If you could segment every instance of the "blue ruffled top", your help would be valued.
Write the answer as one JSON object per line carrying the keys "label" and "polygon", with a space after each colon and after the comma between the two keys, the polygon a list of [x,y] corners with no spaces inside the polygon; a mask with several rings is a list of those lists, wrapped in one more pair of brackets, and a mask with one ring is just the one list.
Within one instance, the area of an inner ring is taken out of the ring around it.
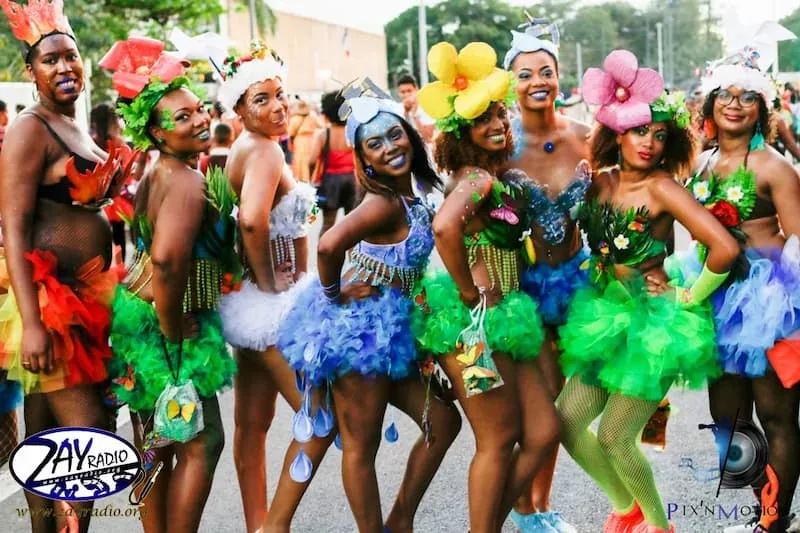
{"label": "blue ruffled top", "polygon": [[378,244],[360,241],[351,252],[349,268],[356,268],[352,281],[365,281],[371,278],[374,285],[389,285],[396,276],[400,279],[404,292],[408,294],[415,283],[422,275],[434,246],[434,240],[431,228],[433,212],[421,199],[416,198],[410,203],[401,196],[409,229],[407,237],[399,242],[391,244]]}

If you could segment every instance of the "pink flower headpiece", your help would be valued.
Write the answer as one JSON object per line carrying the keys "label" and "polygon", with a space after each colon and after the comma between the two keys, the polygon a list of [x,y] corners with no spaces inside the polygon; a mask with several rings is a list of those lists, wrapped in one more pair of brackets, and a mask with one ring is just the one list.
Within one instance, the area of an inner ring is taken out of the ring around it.
{"label": "pink flower headpiece", "polygon": [[167,83],[184,74],[185,62],[174,56],[163,53],[165,45],[160,41],[144,37],[131,37],[126,41],[117,42],[98,64],[103,68],[114,71],[112,82],[116,91],[123,97],[132,99],[138,96],[150,82],[156,79],[163,83]]}
{"label": "pink flower headpiece", "polygon": [[614,50],[604,60],[604,70],[590,67],[583,76],[582,84],[583,98],[587,103],[601,106],[594,117],[597,121],[618,133],[623,133],[628,130],[651,122],[652,118],[650,104],[661,96],[664,90],[663,78],[654,70],[647,68],[639,69],[637,57],[628,50]]}

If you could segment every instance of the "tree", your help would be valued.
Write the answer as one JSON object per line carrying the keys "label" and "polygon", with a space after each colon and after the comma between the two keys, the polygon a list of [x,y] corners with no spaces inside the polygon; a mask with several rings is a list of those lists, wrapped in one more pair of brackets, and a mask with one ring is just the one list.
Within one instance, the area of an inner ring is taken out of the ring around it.
{"label": "tree", "polygon": [[[275,32],[277,25],[277,15],[264,0],[255,0],[254,4],[255,8],[255,13],[256,27],[260,35],[265,36]],[[249,11],[250,0],[236,0],[235,9],[240,10]]]}
{"label": "tree", "polygon": [[[489,43],[498,53],[498,62],[502,62],[503,55],[510,45],[511,37],[509,31],[525,20],[522,10],[499,0],[446,0],[426,9],[427,40],[430,45],[446,40],[459,49],[472,41],[483,41]],[[411,71],[418,75],[419,60],[418,55],[417,19],[418,15],[417,6],[406,10],[385,26],[388,65],[391,73],[409,70],[407,62],[408,35],[409,29],[413,38]]]}
{"label": "tree", "polygon": [[[779,43],[779,68],[783,71],[797,72],[800,71],[800,39],[791,41],[783,41]],[[798,8],[779,22],[800,37],[800,8]]]}
{"label": "tree", "polygon": [[[601,65],[605,55],[617,48],[628,48],[639,58],[641,66],[656,68],[658,63],[656,24],[660,22],[664,29],[664,50],[665,76],[678,84],[689,84],[697,69],[702,69],[706,62],[722,55],[721,39],[715,31],[710,0],[663,0],[644,10],[634,8],[631,4],[618,0],[602,4],[576,7],[578,3],[565,0],[543,0],[526,8],[532,16],[549,18],[559,24],[561,31],[559,66],[562,90],[567,92],[576,85],[583,73],[578,71],[577,43],[581,44],[583,69]],[[525,20],[523,10],[498,0],[444,0],[427,11],[427,37],[430,44],[446,40],[459,47],[472,40],[482,40],[494,47],[500,60],[510,44],[509,31]],[[407,10],[385,26],[389,71],[407,70],[408,31],[417,36],[417,7]],[[413,66],[418,65],[418,41],[415,36],[412,48]]]}

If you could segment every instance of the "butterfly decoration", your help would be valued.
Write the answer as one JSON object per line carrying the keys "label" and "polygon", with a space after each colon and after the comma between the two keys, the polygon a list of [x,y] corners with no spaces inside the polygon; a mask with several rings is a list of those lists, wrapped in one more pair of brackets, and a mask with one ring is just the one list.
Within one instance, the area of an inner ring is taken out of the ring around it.
{"label": "butterfly decoration", "polygon": [[191,422],[193,416],[197,406],[195,402],[189,402],[181,406],[176,400],[172,399],[168,401],[167,410],[167,416],[169,420],[174,420],[180,416],[187,423]]}
{"label": "butterfly decoration", "polygon": [[499,208],[495,209],[490,212],[490,217],[499,220],[503,221],[511,225],[517,225],[519,222],[519,218],[514,212],[512,208],[506,205]]}
{"label": "butterfly decoration", "polygon": [[468,396],[474,394],[484,392],[493,388],[498,381],[498,373],[488,368],[476,365],[465,368],[461,373],[465,383],[465,388]]}
{"label": "butterfly decoration", "polygon": [[127,375],[116,378],[115,377],[112,381],[114,384],[122,386],[126,391],[130,392],[135,388],[136,382],[134,373],[132,365],[127,365]]}
{"label": "butterfly decoration", "polygon": [[469,347],[459,355],[456,358],[459,362],[467,366],[474,365],[479,357],[484,353],[485,347],[485,343],[481,341],[475,345]]}

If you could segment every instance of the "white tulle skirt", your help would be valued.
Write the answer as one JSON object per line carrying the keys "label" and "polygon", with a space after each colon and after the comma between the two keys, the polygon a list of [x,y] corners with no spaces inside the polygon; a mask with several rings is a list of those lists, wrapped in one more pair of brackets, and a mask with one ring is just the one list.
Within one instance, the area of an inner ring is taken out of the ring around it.
{"label": "white tulle skirt", "polygon": [[235,347],[262,351],[276,343],[279,329],[287,313],[293,306],[298,294],[311,283],[314,276],[306,275],[287,291],[280,293],[261,292],[251,280],[244,280],[240,290],[224,295],[219,303],[219,311],[222,321],[224,337],[228,343]]}

